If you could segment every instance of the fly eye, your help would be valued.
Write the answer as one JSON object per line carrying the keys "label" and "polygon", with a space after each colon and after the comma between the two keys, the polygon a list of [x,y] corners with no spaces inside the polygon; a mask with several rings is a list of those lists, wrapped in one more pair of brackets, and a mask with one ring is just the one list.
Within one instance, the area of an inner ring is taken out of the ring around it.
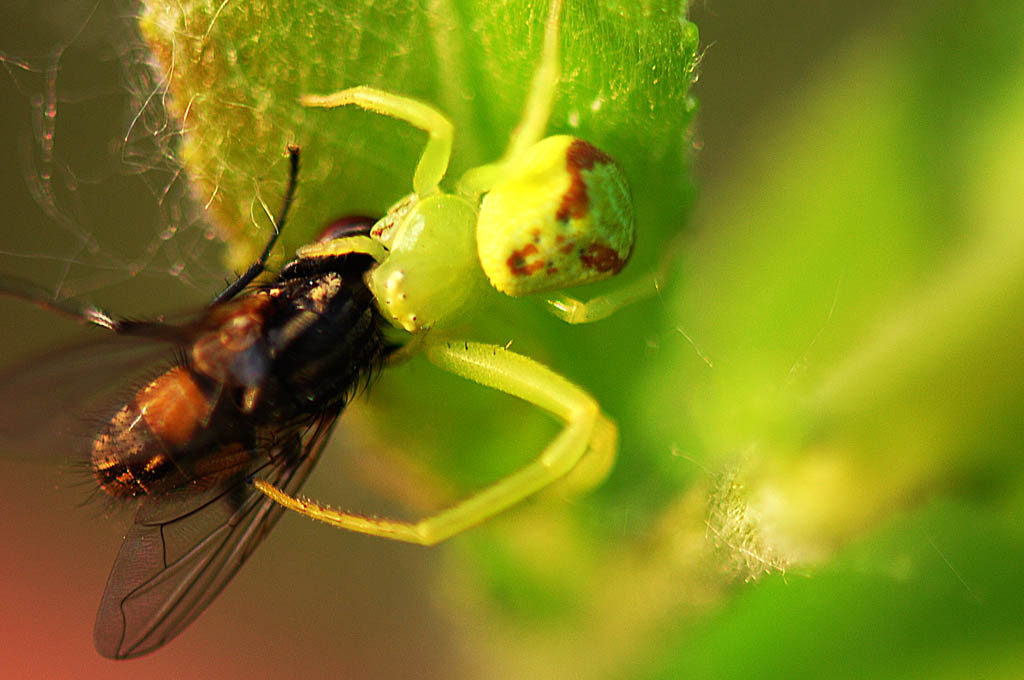
{"label": "fly eye", "polygon": [[331,222],[320,232],[316,239],[317,242],[327,242],[335,239],[354,236],[369,236],[371,229],[377,220],[370,217],[359,215],[342,217]]}

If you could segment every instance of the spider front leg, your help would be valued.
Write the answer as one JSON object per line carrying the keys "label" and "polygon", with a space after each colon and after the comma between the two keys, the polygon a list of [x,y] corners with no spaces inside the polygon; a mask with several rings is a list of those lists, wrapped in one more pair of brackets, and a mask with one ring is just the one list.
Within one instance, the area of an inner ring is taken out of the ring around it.
{"label": "spider front leg", "polygon": [[359,86],[326,95],[305,95],[300,98],[300,103],[307,107],[332,108],[349,105],[354,105],[370,111],[402,120],[428,133],[429,138],[416,168],[413,181],[414,192],[422,197],[436,190],[447,169],[451,154],[454,131],[452,123],[442,114],[435,109],[419,101],[366,86]]}
{"label": "spider front leg", "polygon": [[565,422],[565,426],[533,462],[450,508],[416,522],[367,517],[340,511],[308,499],[293,497],[262,480],[254,481],[258,489],[283,506],[307,516],[347,530],[428,546],[438,543],[486,520],[564,477],[576,468],[585,454],[596,463],[586,470],[587,484],[609,467],[617,445],[617,429],[602,413],[596,401],[582,389],[533,360],[496,345],[459,342],[427,343],[426,355],[435,365],[463,377],[523,399],[548,411]]}

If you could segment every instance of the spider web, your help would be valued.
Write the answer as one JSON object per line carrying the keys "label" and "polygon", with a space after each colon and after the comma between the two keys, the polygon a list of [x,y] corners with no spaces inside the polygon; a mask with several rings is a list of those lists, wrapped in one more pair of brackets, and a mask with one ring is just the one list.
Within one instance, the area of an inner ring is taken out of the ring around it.
{"label": "spider web", "polygon": [[173,154],[181,132],[164,112],[162,82],[152,69],[126,3],[48,3],[28,6],[0,26],[0,134],[5,152],[0,185],[8,218],[0,244],[0,272],[35,282],[58,299],[73,298],[129,307],[117,311],[151,315],[155,300],[161,312],[208,298],[226,276],[217,263],[217,237],[194,198]]}

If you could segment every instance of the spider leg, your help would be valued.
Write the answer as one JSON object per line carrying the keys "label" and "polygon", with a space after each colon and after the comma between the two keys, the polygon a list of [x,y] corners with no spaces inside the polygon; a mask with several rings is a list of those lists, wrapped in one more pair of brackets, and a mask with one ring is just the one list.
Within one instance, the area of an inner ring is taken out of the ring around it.
{"label": "spider leg", "polygon": [[436,342],[427,344],[426,353],[431,362],[441,368],[486,386],[514,395],[550,412],[565,423],[564,428],[531,463],[449,508],[415,522],[364,516],[338,510],[313,500],[289,494],[264,480],[253,482],[259,490],[288,509],[346,530],[422,545],[433,545],[482,522],[574,472],[583,463],[580,477],[570,480],[576,488],[589,486],[607,474],[617,447],[617,428],[601,411],[592,397],[580,388],[537,362],[501,347],[475,343]]}
{"label": "spider leg", "polygon": [[446,173],[451,154],[454,132],[453,125],[446,117],[431,106],[413,99],[366,86],[358,86],[326,95],[303,95],[299,100],[304,107],[331,108],[353,105],[378,114],[392,117],[410,124],[428,133],[429,137],[414,173],[413,186],[415,193],[421,197],[436,191],[441,180]]}
{"label": "spider leg", "polygon": [[469,169],[459,180],[457,185],[459,193],[468,196],[478,196],[490,190],[503,180],[520,172],[528,150],[541,140],[548,125],[561,75],[560,53],[559,49],[562,0],[551,0],[546,21],[540,63],[533,76],[521,119],[511,134],[508,146],[502,158],[495,162]]}

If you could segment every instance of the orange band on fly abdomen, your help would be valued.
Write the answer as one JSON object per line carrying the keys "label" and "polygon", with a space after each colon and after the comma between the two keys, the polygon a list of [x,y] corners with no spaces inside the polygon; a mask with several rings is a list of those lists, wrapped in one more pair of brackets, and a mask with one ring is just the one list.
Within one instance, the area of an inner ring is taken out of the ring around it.
{"label": "orange band on fly abdomen", "polygon": [[212,408],[211,400],[199,387],[190,371],[181,365],[162,374],[140,390],[135,397],[136,404],[152,434],[166,445],[173,447],[182,447],[190,442],[195,431],[206,422]]}

